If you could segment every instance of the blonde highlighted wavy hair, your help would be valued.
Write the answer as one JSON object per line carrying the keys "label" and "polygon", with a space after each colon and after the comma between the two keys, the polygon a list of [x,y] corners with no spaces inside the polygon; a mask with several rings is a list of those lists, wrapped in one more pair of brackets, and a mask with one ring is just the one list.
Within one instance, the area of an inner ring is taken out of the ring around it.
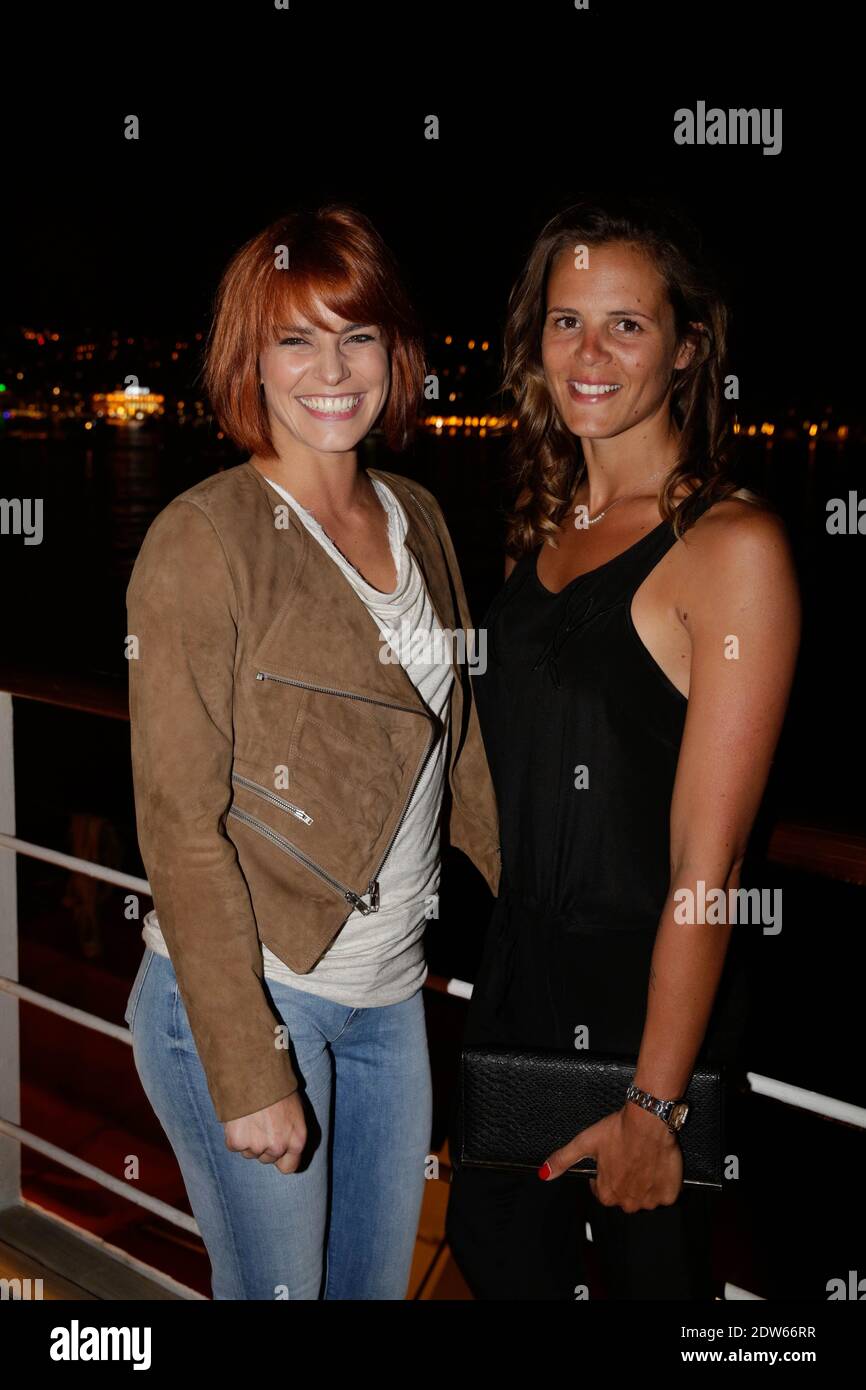
{"label": "blonde highlighted wavy hair", "polygon": [[[506,553],[516,559],[554,535],[585,469],[580,441],[565,427],[545,380],[541,356],[541,336],[545,316],[547,279],[555,256],[565,248],[625,241],[647,252],[664,280],[673,310],[678,340],[698,338],[690,364],[677,372],[669,407],[681,434],[678,461],[661,483],[658,508],[680,537],[690,526],[703,499],[716,501],[734,494],[740,486],[733,476],[733,437],[728,403],[724,396],[730,317],[716,274],[702,248],[698,231],[684,214],[650,197],[592,197],[584,198],[549,220],[540,233],[510,296],[504,340],[503,390],[515,399],[517,424],[510,442],[506,483],[512,500],[506,514]],[[691,490],[680,502],[672,500],[684,482]],[[700,322],[705,330],[697,334],[689,325]]]}

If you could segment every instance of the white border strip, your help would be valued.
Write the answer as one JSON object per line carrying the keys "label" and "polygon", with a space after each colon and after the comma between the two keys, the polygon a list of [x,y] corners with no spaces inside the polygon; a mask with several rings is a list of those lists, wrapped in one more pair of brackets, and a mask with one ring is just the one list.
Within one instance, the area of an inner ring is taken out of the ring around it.
{"label": "white border strip", "polygon": [[89,860],[85,860],[62,852],[28,842],[0,831],[0,847],[80,873],[150,896],[150,888],[148,880],[112,869]]}
{"label": "white border strip", "polygon": [[101,1169],[78,1158],[72,1154],[16,1125],[0,1118],[0,1132],[89,1179],[119,1196],[144,1208],[192,1234],[200,1236],[200,1231],[193,1217],[148,1194],[138,1191],[132,1184],[123,1182]]}
{"label": "white border strip", "polygon": [[89,1012],[61,1002],[0,975],[0,992],[4,992],[37,1006],[80,1025],[102,1033],[128,1045],[132,1044],[132,1037],[127,1027],[111,1023]]}
{"label": "white border strip", "polygon": [[[68,1230],[72,1235],[104,1253],[120,1263],[185,1300],[196,1301],[209,1301],[205,1295],[131,1255],[125,1250],[110,1243],[92,1232],[22,1196],[21,1206],[32,1210],[48,1220]],[[61,1271],[52,1270],[56,1274],[74,1285],[77,1281],[75,1277]],[[28,1258],[35,1260],[45,1265],[45,1259],[37,1255],[28,1254]]]}
{"label": "white border strip", "polygon": [[724,1301],[766,1301],[763,1297],[750,1292],[730,1283],[726,1283],[724,1287]]}
{"label": "white border strip", "polygon": [[754,1093],[764,1095],[802,1109],[808,1110],[827,1118],[837,1120],[866,1129],[866,1108],[803,1088],[747,1071],[747,1077]]}
{"label": "white border strip", "polygon": [[[866,1108],[788,1083],[748,1071],[746,1075],[753,1093],[781,1101],[786,1104],[861,1128],[866,1128]],[[472,983],[457,979],[449,979],[446,986],[446,993],[471,1000],[473,990]]]}

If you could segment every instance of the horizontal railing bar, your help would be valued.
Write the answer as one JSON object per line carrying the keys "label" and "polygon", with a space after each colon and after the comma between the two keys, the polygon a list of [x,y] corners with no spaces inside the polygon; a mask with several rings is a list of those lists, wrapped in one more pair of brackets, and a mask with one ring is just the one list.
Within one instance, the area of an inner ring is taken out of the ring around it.
{"label": "horizontal railing bar", "polygon": [[799,872],[812,873],[857,886],[866,886],[866,837],[855,833],[830,830],[821,827],[791,822],[780,822],[772,831],[766,855],[768,861]]}
{"label": "horizontal railing bar", "polygon": [[0,847],[46,862],[122,887],[150,896],[150,887],[147,879],[125,873],[94,862],[22,840],[17,837],[0,832]]}
{"label": "horizontal railing bar", "polygon": [[47,1208],[30,1198],[21,1196],[20,1206],[37,1213],[40,1217],[67,1231],[77,1239],[102,1252],[109,1258],[185,1300],[194,1301],[208,1301],[207,1296],[167,1274],[156,1267],[133,1256],[129,1252]]}
{"label": "horizontal railing bar", "polygon": [[[782,1081],[747,1071],[746,1076],[754,1093],[778,1100],[795,1108],[804,1109],[828,1119],[836,1120],[860,1128],[866,1128],[866,1108]],[[79,1025],[93,1029],[127,1044],[131,1044],[131,1035],[128,1029],[111,1023],[93,1014],[40,993],[0,975],[0,990],[66,1018]],[[445,992],[465,998],[471,998],[472,983],[455,979],[447,980],[438,976],[428,976],[425,986],[441,993],[444,984]]]}
{"label": "horizontal railing bar", "polygon": [[152,1213],[193,1234],[200,1236],[200,1231],[193,1217],[113,1177],[102,1170],[15,1124],[0,1117],[0,1134],[4,1134],[111,1191],[115,1194],[148,1210]]}
{"label": "horizontal railing bar", "polygon": [[[866,837],[838,832],[828,832],[819,828],[783,822],[774,829],[766,854],[766,861],[801,872],[810,873],[859,886],[866,886]],[[98,879],[149,893],[148,880],[122,873],[90,861],[80,859],[0,832],[0,846],[47,862],[51,862]]]}
{"label": "horizontal railing bar", "polygon": [[866,1108],[788,1083],[747,1071],[746,1075],[753,1092],[781,1101],[789,1106],[810,1111],[828,1119],[836,1120],[861,1128],[866,1128]]}
{"label": "horizontal railing bar", "polygon": [[96,1015],[36,991],[4,976],[0,976],[0,991],[18,998],[77,1024],[101,1033],[127,1045],[131,1045],[132,1039],[128,1027],[111,1023]]}
{"label": "horizontal railing bar", "polygon": [[[853,832],[844,832],[796,822],[781,822],[773,828],[766,852],[768,862],[861,886],[866,886],[866,836]],[[4,691],[15,697],[45,702],[55,706],[127,721],[129,717],[128,684],[121,676],[109,675],[85,677],[34,670],[3,662],[0,666],[0,694]]]}
{"label": "horizontal railing bar", "polygon": [[84,677],[74,674],[52,672],[20,667],[6,661],[0,664],[0,689],[17,698],[25,698],[83,712],[125,721],[129,720],[128,681],[123,677],[100,676]]}

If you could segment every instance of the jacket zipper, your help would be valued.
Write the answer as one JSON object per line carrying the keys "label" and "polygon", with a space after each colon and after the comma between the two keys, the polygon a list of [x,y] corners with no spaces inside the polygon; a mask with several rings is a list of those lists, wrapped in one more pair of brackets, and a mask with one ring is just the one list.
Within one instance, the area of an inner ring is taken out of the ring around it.
{"label": "jacket zipper", "polygon": [[343,696],[352,699],[398,709],[406,710],[413,713],[423,713],[406,705],[380,700],[350,692],[322,686],[292,678],[281,676],[271,672],[256,671],[256,679],[260,680],[269,679],[288,684],[325,693]]}
{"label": "jacket zipper", "polygon": [[[433,743],[433,732],[431,728],[428,732],[428,740],[423,759],[416,773],[396,824],[383,854],[367,888],[371,901],[369,906],[358,897],[359,910],[363,912],[379,911],[379,889],[378,876],[393,844],[408,807]],[[406,709],[406,706],[332,688],[325,687],[264,671],[257,671],[256,678],[260,680],[269,679],[288,684],[397,709]],[[345,894],[352,891],[345,889],[344,885],[338,885]]]}
{"label": "jacket zipper", "polygon": [[297,859],[317,875],[365,916],[376,909],[364,902],[363,898],[331,875],[302,851],[281,835],[248,813],[232,806],[227,814],[241,820],[271,840],[281,849]]}
{"label": "jacket zipper", "polygon": [[272,792],[263,785],[232,770],[231,779],[252,790],[257,794],[270,801],[281,809],[285,810],[307,824],[313,824],[313,818],[294,804]]}
{"label": "jacket zipper", "polygon": [[394,842],[407,810],[416,786],[429,755],[433,743],[432,730],[428,734],[428,741],[422,761],[416,773],[397,822],[388,843],[371,880],[371,891],[374,910],[378,910],[379,902],[379,889],[378,876]]}
{"label": "jacket zipper", "polygon": [[[418,507],[424,514],[431,530],[435,537],[439,539],[438,531],[427,509],[410,489],[409,494]],[[457,800],[462,802],[462,798],[457,795],[452,784],[452,794]],[[496,846],[496,852],[501,862],[501,844]]]}
{"label": "jacket zipper", "polygon": [[424,514],[430,528],[434,536],[439,539],[435,525],[426,507],[410,490],[409,494],[418,507]]}

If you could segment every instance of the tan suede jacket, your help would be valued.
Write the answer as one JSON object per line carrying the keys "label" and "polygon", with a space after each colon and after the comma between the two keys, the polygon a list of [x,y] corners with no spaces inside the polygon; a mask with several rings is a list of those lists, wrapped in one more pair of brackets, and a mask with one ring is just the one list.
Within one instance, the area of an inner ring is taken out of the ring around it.
{"label": "tan suede jacket", "polygon": [[[222,1122],[255,1112],[298,1088],[282,1026],[263,988],[262,942],[298,973],[309,972],[351,913],[377,911],[377,878],[429,752],[441,732],[400,663],[379,660],[383,645],[375,619],[297,516],[250,462],[207,478],[174,499],[154,519],[143,541],[127,590],[131,748],[138,839],[155,906],[217,1116]],[[496,895],[501,865],[496,803],[465,660],[455,660],[443,831],[469,856]],[[392,489],[408,515],[407,545],[420,567],[441,627],[467,631],[472,624],[451,540],[440,507],[429,490],[397,474],[369,469]]]}

